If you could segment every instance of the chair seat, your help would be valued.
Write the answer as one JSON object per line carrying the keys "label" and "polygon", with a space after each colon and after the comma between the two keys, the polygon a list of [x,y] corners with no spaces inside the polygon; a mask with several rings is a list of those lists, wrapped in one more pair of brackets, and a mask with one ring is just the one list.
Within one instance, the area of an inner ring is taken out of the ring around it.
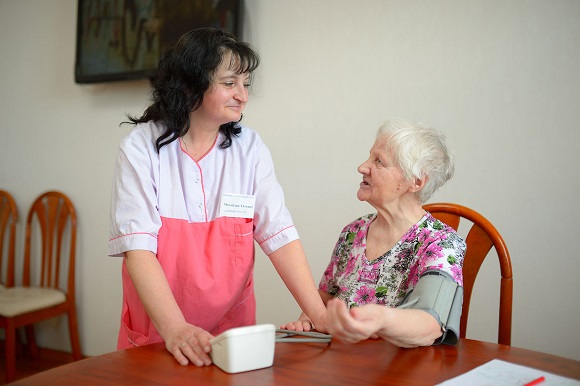
{"label": "chair seat", "polygon": [[[25,328],[28,352],[33,358],[39,354],[34,331],[34,324],[61,315],[67,318],[71,346],[74,361],[83,358],[78,333],[78,324],[76,312],[75,289],[75,259],[77,222],[75,209],[70,199],[64,194],[58,191],[49,191],[40,195],[33,201],[26,218],[23,259],[21,263],[22,271],[21,285],[14,287],[14,274],[3,280],[4,275],[0,275],[0,280],[8,287],[0,291],[0,327],[5,330],[4,348],[5,372],[5,383],[11,383],[16,377],[17,344],[19,339],[18,328]],[[0,230],[6,228],[2,219],[6,217],[0,210]],[[9,272],[14,270],[13,257],[8,262]],[[0,252],[7,249],[0,244]],[[0,209],[5,206],[0,199]],[[13,256],[11,247],[9,256]]]}
{"label": "chair seat", "polygon": [[34,311],[64,303],[66,300],[66,296],[62,291],[50,288],[32,287],[11,287],[0,291],[0,315],[6,317],[14,317],[29,312]]}

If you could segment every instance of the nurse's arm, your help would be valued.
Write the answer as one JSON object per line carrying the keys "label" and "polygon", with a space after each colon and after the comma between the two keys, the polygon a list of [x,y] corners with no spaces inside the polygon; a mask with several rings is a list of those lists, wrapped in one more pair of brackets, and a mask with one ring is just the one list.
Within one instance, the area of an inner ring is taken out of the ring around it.
{"label": "nurse's arm", "polygon": [[[302,312],[298,319],[298,320],[280,326],[279,328],[294,331],[299,331],[299,332],[303,331],[307,332],[311,331],[313,327],[315,327],[306,313]],[[324,291],[319,289],[318,291],[323,302],[326,305],[329,300],[335,298],[328,293]],[[327,310],[328,313],[328,307]]]}
{"label": "nurse's arm", "polygon": [[208,365],[212,363],[208,354],[211,349],[209,341],[212,337],[209,333],[202,329],[187,323],[173,295],[161,266],[154,253],[143,250],[133,250],[125,253],[125,259],[127,270],[142,303],[153,324],[165,342],[167,349],[181,365],[187,365],[190,361],[198,366]]}
{"label": "nurse's arm", "polygon": [[289,243],[270,254],[269,256],[275,268],[282,279],[304,313],[310,317],[317,330],[324,332],[327,330],[326,314],[326,309],[316,286],[300,240],[296,240]]}

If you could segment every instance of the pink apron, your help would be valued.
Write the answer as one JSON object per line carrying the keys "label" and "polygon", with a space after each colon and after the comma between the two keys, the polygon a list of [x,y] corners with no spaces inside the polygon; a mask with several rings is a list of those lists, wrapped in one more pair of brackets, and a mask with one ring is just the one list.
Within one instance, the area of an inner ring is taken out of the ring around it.
{"label": "pink apron", "polygon": [[[184,220],[163,218],[158,237],[158,250],[157,257],[164,271],[175,298],[185,317],[188,322],[216,335],[230,328],[256,324],[256,306],[253,285],[254,247],[253,240],[253,223],[251,219],[220,217],[214,221],[205,223],[190,223]],[[146,313],[123,263],[123,301],[119,336],[117,349],[121,349],[163,341]]]}

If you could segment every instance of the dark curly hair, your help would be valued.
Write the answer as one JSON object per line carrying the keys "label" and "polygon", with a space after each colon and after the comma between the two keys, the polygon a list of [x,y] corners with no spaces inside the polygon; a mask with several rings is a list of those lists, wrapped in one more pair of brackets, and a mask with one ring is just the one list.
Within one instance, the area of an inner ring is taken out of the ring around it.
{"label": "dark curly hair", "polygon": [[[163,146],[168,144],[187,133],[190,127],[190,112],[196,110],[202,105],[204,94],[211,86],[214,74],[227,53],[231,53],[234,59],[230,64],[238,74],[252,73],[259,66],[259,56],[247,43],[239,41],[235,36],[223,30],[214,28],[199,28],[191,31],[183,35],[174,46],[166,51],[161,58],[154,78],[152,82],[152,103],[139,118],[128,116],[129,122],[134,124],[152,121],[162,121],[166,126],[166,130],[156,141],[157,152]],[[241,129],[238,122],[231,122],[220,126],[220,131],[227,137],[220,144],[220,148],[226,148],[231,145],[232,137],[239,135]]]}

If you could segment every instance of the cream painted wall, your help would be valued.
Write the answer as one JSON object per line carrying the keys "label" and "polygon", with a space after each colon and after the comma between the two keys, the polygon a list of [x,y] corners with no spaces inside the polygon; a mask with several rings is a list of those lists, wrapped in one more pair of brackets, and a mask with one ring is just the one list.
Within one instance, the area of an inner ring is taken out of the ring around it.
{"label": "cream painted wall", "polygon": [[[271,149],[287,201],[301,235],[316,280],[320,279],[340,230],[349,221],[373,209],[355,200],[360,177],[355,167],[366,158],[377,126],[389,116],[428,121],[446,132],[457,159],[456,177],[430,200],[460,202],[485,214],[503,234],[511,251],[515,278],[512,345],[580,359],[580,280],[580,256],[577,241],[580,132],[577,116],[580,106],[580,2],[572,0],[476,0],[398,1],[297,0],[293,1],[247,0],[248,21],[245,37],[262,55],[262,64],[257,73],[252,100],[245,113],[244,122],[257,130]],[[140,114],[147,103],[148,83],[140,81],[80,86],[73,82],[76,15],[76,0],[0,0],[0,187],[13,193],[23,216],[33,199],[43,191],[56,188],[67,193],[76,204],[79,220],[78,300],[82,347],[85,355],[98,355],[115,349],[121,298],[120,260],[106,257],[110,185],[118,144],[129,128],[118,126],[127,113]],[[256,267],[258,321],[279,324],[294,319],[299,311],[265,255],[258,253]],[[486,263],[476,285],[468,333],[469,337],[494,341],[498,287],[498,266],[491,260]],[[65,319],[54,319],[38,327],[40,345],[69,350]],[[21,222],[17,253],[21,254],[23,226]]]}

